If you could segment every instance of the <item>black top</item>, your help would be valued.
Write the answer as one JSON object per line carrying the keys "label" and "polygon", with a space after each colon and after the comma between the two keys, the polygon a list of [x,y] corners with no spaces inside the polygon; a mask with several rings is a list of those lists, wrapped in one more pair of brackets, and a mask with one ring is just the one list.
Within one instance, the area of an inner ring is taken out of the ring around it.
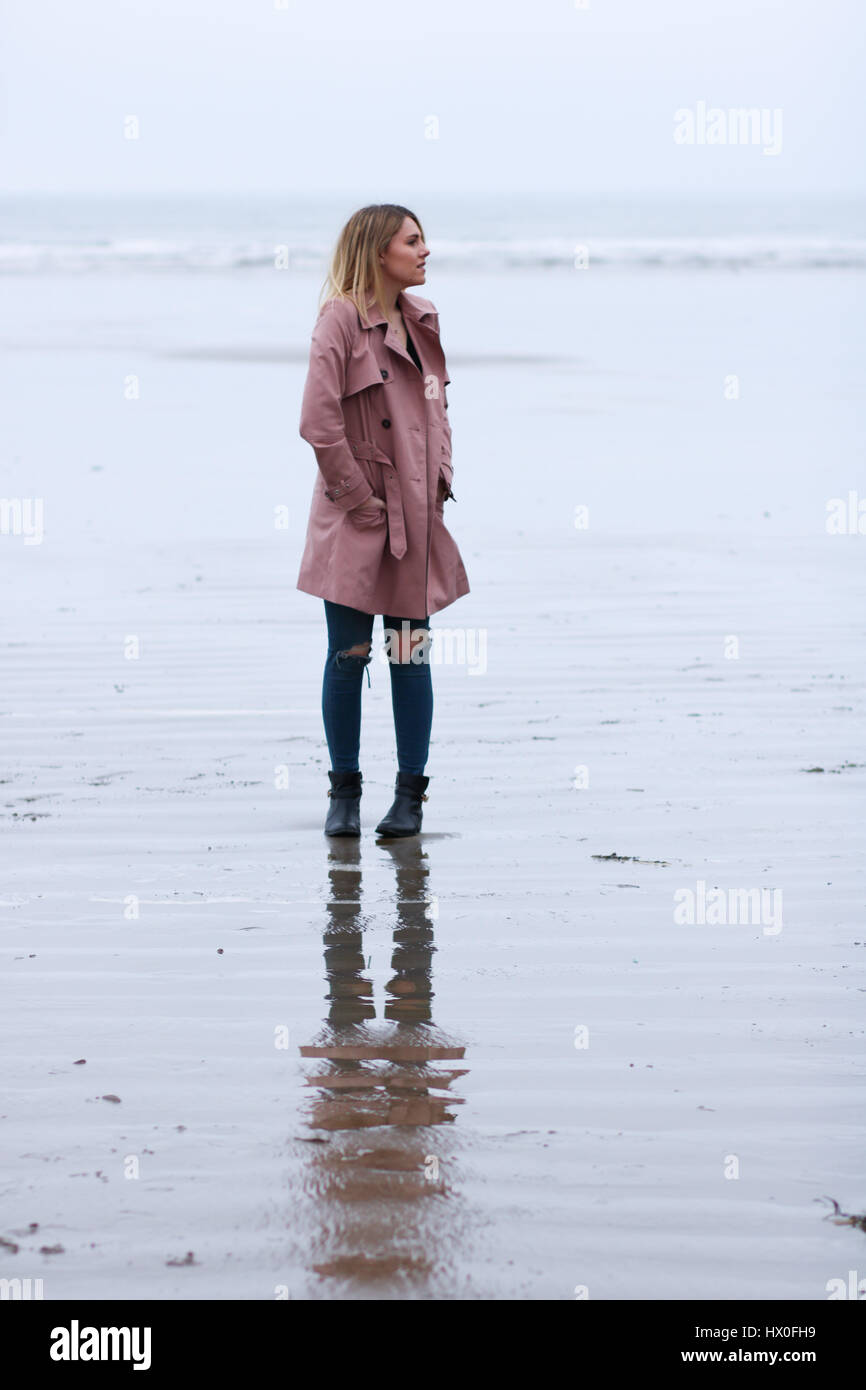
{"label": "black top", "polygon": [[406,333],[407,341],[407,349],[412,358],[419,370],[423,373],[422,365],[407,329]]}

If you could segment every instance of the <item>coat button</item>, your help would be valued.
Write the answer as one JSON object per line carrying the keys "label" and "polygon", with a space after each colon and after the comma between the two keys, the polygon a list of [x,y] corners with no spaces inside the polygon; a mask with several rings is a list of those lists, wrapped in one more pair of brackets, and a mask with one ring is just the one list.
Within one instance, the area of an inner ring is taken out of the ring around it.
{"label": "coat button", "polygon": [[380,369],[381,371],[381,375],[383,379],[388,377],[389,373],[386,369]]}
{"label": "coat button", "polygon": [[390,419],[386,418],[381,421],[382,426],[385,428],[390,428],[391,424]]}

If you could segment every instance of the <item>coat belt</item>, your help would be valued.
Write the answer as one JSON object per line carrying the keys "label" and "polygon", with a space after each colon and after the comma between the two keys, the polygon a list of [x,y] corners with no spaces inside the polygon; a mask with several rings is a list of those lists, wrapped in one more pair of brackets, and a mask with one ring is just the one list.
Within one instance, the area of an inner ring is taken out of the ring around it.
{"label": "coat belt", "polygon": [[404,514],[400,481],[395,467],[372,442],[348,440],[353,456],[379,464],[383,472],[389,535],[389,548],[394,558],[400,560],[406,552],[407,546]]}

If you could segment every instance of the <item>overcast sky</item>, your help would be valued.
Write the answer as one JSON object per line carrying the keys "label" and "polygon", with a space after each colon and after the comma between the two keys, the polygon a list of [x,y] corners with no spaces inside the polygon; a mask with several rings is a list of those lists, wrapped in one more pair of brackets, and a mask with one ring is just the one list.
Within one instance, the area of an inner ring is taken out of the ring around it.
{"label": "overcast sky", "polygon": [[[0,40],[0,190],[60,192],[246,191],[367,193],[390,184],[423,192],[543,191],[632,193],[683,188],[756,193],[863,191],[866,167],[862,60],[866,6],[859,0],[591,0],[584,10],[571,1],[443,0],[420,5],[393,0],[84,0],[3,0]],[[744,106],[781,110],[781,151],[769,156],[758,146],[677,145],[673,139],[674,111],[701,103],[725,109]],[[139,139],[124,139],[124,119],[138,119]]]}

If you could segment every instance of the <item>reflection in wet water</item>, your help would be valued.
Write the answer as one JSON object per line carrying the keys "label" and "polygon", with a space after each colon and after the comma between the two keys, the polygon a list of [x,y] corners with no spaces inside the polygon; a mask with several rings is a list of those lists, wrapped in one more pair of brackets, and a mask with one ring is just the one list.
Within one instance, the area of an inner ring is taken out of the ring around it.
{"label": "reflection in wet water", "polygon": [[354,839],[330,841],[330,891],[323,937],[328,1009],[322,1034],[299,1052],[314,1063],[306,1081],[315,1090],[305,1118],[312,1132],[306,1188],[317,1204],[311,1267],[319,1276],[350,1282],[346,1291],[378,1293],[389,1281],[420,1283],[420,1292],[431,1275],[444,1273],[459,1235],[458,1198],[453,1185],[453,1147],[444,1128],[454,1123],[461,1098],[451,1093],[451,1086],[466,1070],[442,1065],[464,1058],[464,1046],[436,1026],[433,1017],[432,961],[435,949],[426,855],[418,838],[380,842],[379,848],[391,856],[396,876],[394,943],[382,1021],[377,1021],[369,964],[364,955],[363,925],[370,920],[361,903],[360,843]]}

